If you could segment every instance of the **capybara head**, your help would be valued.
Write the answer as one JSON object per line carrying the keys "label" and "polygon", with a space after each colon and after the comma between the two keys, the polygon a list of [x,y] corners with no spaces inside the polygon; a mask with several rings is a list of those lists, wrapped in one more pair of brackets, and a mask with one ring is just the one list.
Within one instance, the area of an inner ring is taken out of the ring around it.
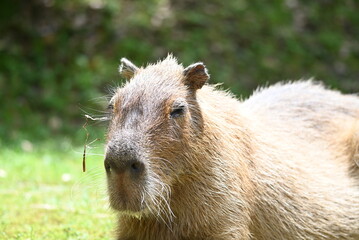
{"label": "capybara head", "polygon": [[180,176],[191,163],[183,160],[186,154],[186,150],[196,141],[195,137],[202,129],[202,116],[196,100],[196,90],[200,89],[209,78],[206,68],[202,63],[193,64],[185,68],[178,64],[175,58],[169,55],[166,59],[155,64],[140,69],[126,59],[121,59],[120,74],[128,80],[124,85],[116,90],[109,104],[110,118],[106,149],[105,166],[107,174],[109,195],[111,207],[124,213],[141,215],[152,213],[157,215],[166,208],[170,213],[169,200],[173,184],[180,180]]}

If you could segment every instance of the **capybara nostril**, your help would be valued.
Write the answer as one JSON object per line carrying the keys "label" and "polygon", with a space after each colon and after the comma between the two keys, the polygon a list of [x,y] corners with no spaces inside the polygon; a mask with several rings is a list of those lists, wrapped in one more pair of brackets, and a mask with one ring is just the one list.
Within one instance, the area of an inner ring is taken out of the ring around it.
{"label": "capybara nostril", "polygon": [[129,171],[133,174],[137,174],[135,175],[141,174],[144,170],[145,168],[143,163],[137,160],[133,160],[128,163],[128,167]]}
{"label": "capybara nostril", "polygon": [[105,168],[107,173],[109,174],[113,172],[119,173],[123,173],[127,172],[131,174],[131,175],[138,176],[144,171],[145,167],[144,163],[139,160],[134,154],[129,151],[109,151],[106,155],[106,157],[104,163]]}

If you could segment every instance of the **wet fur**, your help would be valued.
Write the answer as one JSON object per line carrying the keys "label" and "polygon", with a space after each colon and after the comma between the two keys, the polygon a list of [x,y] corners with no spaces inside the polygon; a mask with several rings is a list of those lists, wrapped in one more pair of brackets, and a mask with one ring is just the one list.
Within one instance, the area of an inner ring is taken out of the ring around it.
{"label": "wet fur", "polygon": [[[239,101],[230,94],[208,84],[195,92],[183,86],[183,67],[170,57],[163,61],[139,70],[126,88],[118,91],[127,91],[133,96],[123,100],[120,93],[113,98],[114,103],[122,106],[147,108],[151,110],[142,109],[142,113],[138,123],[128,122],[128,127],[135,126],[142,135],[139,149],[145,149],[149,174],[141,197],[148,210],[138,214],[119,212],[117,240],[157,239],[188,240],[204,239],[229,240],[278,240],[282,239],[307,240],[359,239],[359,133],[359,98],[355,95],[344,95],[338,92],[326,89],[322,85],[311,80],[277,84],[257,91],[247,100]],[[149,105],[183,96],[189,104],[189,112],[185,118],[170,126],[165,116],[169,109]],[[109,129],[109,139],[116,134],[117,125],[115,119]],[[120,118],[121,114],[114,113],[114,118]],[[157,97],[159,101],[150,101]]]}

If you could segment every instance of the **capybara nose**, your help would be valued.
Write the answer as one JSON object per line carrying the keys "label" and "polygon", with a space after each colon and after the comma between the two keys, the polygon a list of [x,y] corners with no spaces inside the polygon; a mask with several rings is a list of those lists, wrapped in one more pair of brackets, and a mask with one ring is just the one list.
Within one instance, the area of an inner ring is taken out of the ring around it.
{"label": "capybara nose", "polygon": [[143,162],[135,157],[134,157],[127,153],[119,153],[115,154],[111,153],[107,153],[106,156],[104,163],[106,171],[109,174],[113,172],[120,173],[128,172],[129,173],[133,176],[138,176],[142,174],[144,172],[145,166]]}

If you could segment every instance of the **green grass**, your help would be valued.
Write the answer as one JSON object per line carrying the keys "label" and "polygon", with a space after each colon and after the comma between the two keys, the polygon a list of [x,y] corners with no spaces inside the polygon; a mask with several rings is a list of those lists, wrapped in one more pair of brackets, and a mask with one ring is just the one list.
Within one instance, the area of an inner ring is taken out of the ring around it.
{"label": "green grass", "polygon": [[109,209],[106,197],[106,185],[103,164],[102,147],[91,151],[99,154],[88,153],[86,161],[88,170],[83,174],[82,169],[82,148],[73,149],[68,142],[62,142],[37,146],[33,146],[28,142],[23,142],[22,146],[15,146],[9,147],[0,144],[0,239],[44,239],[48,240],[55,239],[113,239],[116,219],[114,213]]}

